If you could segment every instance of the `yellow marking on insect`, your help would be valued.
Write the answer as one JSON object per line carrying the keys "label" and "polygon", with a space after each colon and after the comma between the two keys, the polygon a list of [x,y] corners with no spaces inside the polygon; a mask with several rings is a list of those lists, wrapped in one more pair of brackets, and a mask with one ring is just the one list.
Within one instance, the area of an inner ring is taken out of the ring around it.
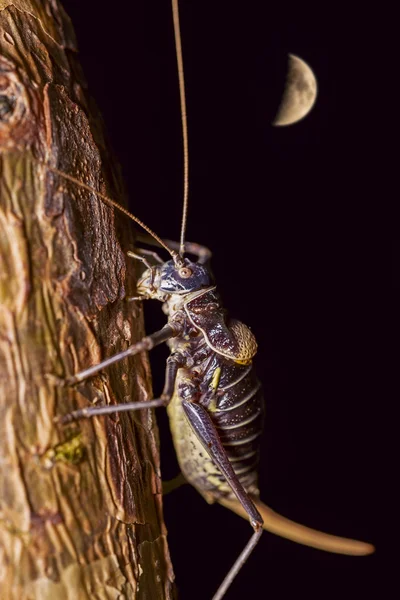
{"label": "yellow marking on insect", "polygon": [[237,364],[244,365],[250,365],[252,361],[252,359],[249,359],[245,360],[235,360],[233,361]]}
{"label": "yellow marking on insect", "polygon": [[221,375],[221,367],[217,367],[214,372],[210,386],[211,388],[214,392],[217,391]]}
{"label": "yellow marking on insect", "polygon": [[[213,375],[210,385],[211,390],[215,393],[217,391],[221,375],[221,368],[217,367],[214,372]],[[213,412],[215,412],[217,408],[216,405],[216,396],[214,395],[211,399],[211,400],[208,406],[208,411]]]}
{"label": "yellow marking on insect", "polygon": [[209,406],[208,404],[207,410],[212,413],[213,413],[217,410],[216,403],[216,398],[217,397],[213,396],[210,401]]}

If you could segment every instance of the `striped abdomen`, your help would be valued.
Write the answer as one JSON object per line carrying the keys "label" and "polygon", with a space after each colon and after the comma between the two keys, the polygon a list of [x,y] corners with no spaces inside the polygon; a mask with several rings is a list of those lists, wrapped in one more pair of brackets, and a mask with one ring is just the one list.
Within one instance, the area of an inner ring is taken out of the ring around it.
{"label": "striped abdomen", "polygon": [[262,432],[264,407],[261,385],[256,376],[252,365],[246,366],[239,365],[230,361],[221,365],[221,375],[218,387],[218,397],[215,408],[211,413],[212,419],[216,426],[221,440],[226,450],[235,472],[245,489],[253,494],[258,494],[257,482],[259,453],[259,438]]}
{"label": "striped abdomen", "polygon": [[[252,494],[258,495],[257,478],[257,470],[259,454],[259,437],[262,432],[263,412],[263,401],[260,383],[255,376],[252,365],[240,365],[213,352],[202,374],[202,383],[201,387],[204,392],[212,386],[216,388],[216,398],[207,407],[234,469],[245,489]],[[181,405],[180,391],[185,388],[185,380],[190,379],[190,372],[183,370],[178,376],[176,391],[168,408],[173,438],[180,467],[187,480],[210,502],[222,496],[231,496],[232,492],[224,477],[214,465],[194,433],[186,418]]]}

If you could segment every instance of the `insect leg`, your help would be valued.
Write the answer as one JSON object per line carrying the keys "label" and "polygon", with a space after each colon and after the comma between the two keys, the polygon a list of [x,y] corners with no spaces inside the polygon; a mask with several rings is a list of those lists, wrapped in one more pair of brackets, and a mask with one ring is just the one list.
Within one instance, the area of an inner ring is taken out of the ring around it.
{"label": "insect leg", "polygon": [[[192,254],[198,257],[198,263],[203,264],[207,263],[212,257],[212,252],[205,246],[195,243],[189,242],[185,242],[185,252]],[[169,240],[168,244],[171,244],[171,249],[177,251],[180,247],[180,243],[170,240]]]}
{"label": "insect leg", "polygon": [[65,385],[72,385],[82,381],[109,366],[122,360],[127,357],[137,354],[143,351],[147,351],[180,333],[174,328],[168,324],[160,330],[150,335],[145,337],[137,343],[132,345],[125,350],[116,354],[93,366],[65,379],[64,382]]}
{"label": "insect leg", "polygon": [[140,410],[168,406],[174,391],[176,377],[178,370],[184,363],[184,359],[179,353],[174,353],[169,356],[167,360],[164,388],[160,398],[153,399],[149,401],[127,403],[104,406],[94,406],[76,410],[56,420],[64,424],[84,418],[90,418],[103,415],[136,410]]}
{"label": "insect leg", "polygon": [[[138,252],[128,251],[127,254],[130,257],[140,261],[144,264],[146,268],[150,270],[152,279],[154,276],[154,265],[151,265],[149,261],[144,256],[149,256],[154,259],[155,263],[164,264],[164,262],[157,253],[146,249],[140,248]],[[149,298],[141,296],[126,296],[125,300],[129,302],[134,302],[136,301],[141,302]]]}
{"label": "insect leg", "polygon": [[138,253],[131,251],[127,251],[127,255],[130,257],[135,259],[138,260],[144,264],[147,269],[151,269],[153,267],[152,266],[145,257]]}
{"label": "insect leg", "polygon": [[263,520],[255,506],[243,487],[234,471],[224,448],[220,440],[216,429],[208,413],[201,405],[182,400],[182,406],[186,415],[198,438],[214,462],[218,467],[222,473],[248,515],[254,531],[252,536],[229,571],[213,598],[213,600],[221,600],[234,579],[253,550],[257,543],[262,533]]}
{"label": "insect leg", "polygon": [[158,254],[154,251],[149,250],[142,248],[137,248],[138,252],[128,251],[127,250],[127,255],[138,260],[139,260],[145,264],[148,269],[151,266],[148,261],[147,261],[143,255],[149,256],[153,258],[155,262],[157,262],[162,265],[164,262]]}
{"label": "insect leg", "polygon": [[[185,242],[185,251],[198,257],[198,261],[200,264],[204,264],[212,258],[212,252],[208,248],[199,244],[190,242]],[[138,232],[136,236],[137,240],[141,242],[145,243],[149,245],[159,247],[159,245],[152,237],[145,233]],[[179,252],[180,248],[180,243],[175,241],[169,240],[162,240],[173,250]]]}
{"label": "insect leg", "polygon": [[163,496],[164,496],[189,483],[184,476],[182,472],[180,472],[177,476],[170,480],[163,480],[162,483],[162,490]]}

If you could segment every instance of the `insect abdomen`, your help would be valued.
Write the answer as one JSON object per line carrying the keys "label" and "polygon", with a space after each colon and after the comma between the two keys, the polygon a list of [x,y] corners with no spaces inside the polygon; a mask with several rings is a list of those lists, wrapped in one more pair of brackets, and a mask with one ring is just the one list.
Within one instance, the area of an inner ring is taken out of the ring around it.
{"label": "insect abdomen", "polygon": [[[216,400],[208,408],[211,417],[217,428],[219,435],[234,469],[245,489],[252,494],[258,495],[257,478],[257,470],[259,454],[259,437],[262,431],[263,411],[263,401],[261,387],[254,373],[252,366],[239,365],[214,353],[213,359],[204,376],[205,384],[210,383],[217,373],[219,379]],[[173,439],[180,467],[187,480],[203,495],[208,502],[212,502],[223,496],[228,497],[232,496],[232,491],[225,478],[214,464],[189,424],[183,411],[179,394],[185,376],[183,372],[178,378],[175,393],[168,408]]]}
{"label": "insect abdomen", "polygon": [[221,376],[218,388],[218,398],[214,409],[211,414],[212,419],[216,426],[222,443],[225,448],[235,472],[246,491],[252,494],[258,494],[257,479],[257,474],[259,455],[259,438],[262,432],[263,426],[264,403],[261,385],[256,376],[252,365],[246,366],[238,365],[229,361],[229,370],[225,369],[225,378],[223,366],[221,364]]}

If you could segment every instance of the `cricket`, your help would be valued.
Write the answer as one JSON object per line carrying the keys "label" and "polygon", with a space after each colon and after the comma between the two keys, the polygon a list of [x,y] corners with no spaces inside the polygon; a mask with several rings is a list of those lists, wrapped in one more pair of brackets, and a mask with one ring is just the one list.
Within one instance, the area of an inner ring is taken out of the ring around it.
{"label": "cricket", "polygon": [[[189,200],[189,159],[184,68],[179,15],[178,0],[172,0],[174,31],[180,96],[184,161],[183,170],[183,205],[180,241],[175,242],[161,238],[146,224],[115,201],[68,174],[49,166],[49,171],[95,194],[107,204],[122,212],[143,230],[136,238],[154,250],[140,248],[127,253],[130,259],[138,261],[144,266],[137,285],[137,294],[131,301],[154,300],[161,302],[167,320],[164,326],[123,351],[63,380],[63,386],[73,386],[97,374],[111,365],[141,352],[151,351],[155,346],[166,343],[170,351],[166,366],[164,387],[160,396],[149,401],[105,406],[89,406],[57,418],[63,424],[85,418],[92,418],[117,412],[166,408],[178,461],[184,478],[210,503],[219,502],[248,520],[252,531],[248,541],[237,558],[233,557],[229,572],[221,576],[221,584],[212,596],[212,600],[221,600],[256,547],[264,530],[308,546],[335,553],[362,556],[374,552],[373,546],[364,542],[338,537],[305,527],[277,514],[260,500],[258,486],[259,444],[263,429],[264,403],[261,384],[256,375],[252,362],[257,350],[257,341],[248,326],[229,316],[218,293],[217,285],[209,269],[211,251],[203,245],[186,241]],[[160,249],[170,254],[167,262],[158,255]]]}

